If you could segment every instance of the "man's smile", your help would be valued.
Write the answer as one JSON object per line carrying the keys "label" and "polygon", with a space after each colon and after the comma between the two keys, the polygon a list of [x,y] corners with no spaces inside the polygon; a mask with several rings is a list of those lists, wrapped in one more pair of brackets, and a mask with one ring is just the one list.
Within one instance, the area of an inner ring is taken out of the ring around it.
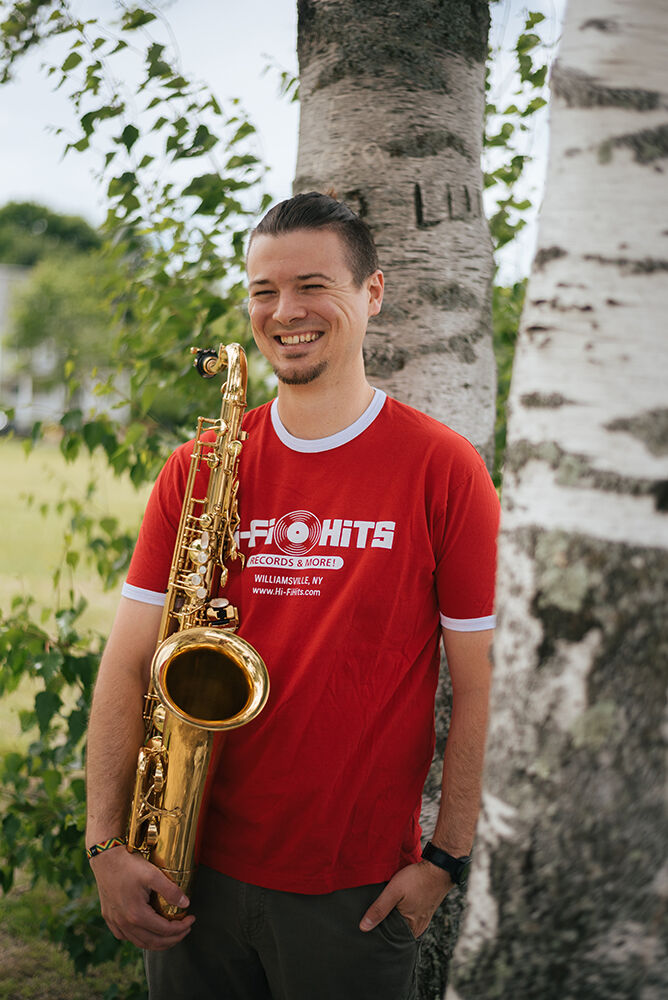
{"label": "man's smile", "polygon": [[309,343],[318,339],[323,335],[321,331],[308,331],[289,334],[283,334],[275,335],[274,339],[279,341],[284,346],[295,345],[305,343]]}

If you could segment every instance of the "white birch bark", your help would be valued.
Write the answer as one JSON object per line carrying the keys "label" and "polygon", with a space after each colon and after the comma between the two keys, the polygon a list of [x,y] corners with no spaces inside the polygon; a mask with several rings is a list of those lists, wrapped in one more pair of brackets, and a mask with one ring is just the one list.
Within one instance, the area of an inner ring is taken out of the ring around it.
{"label": "white birch bark", "polygon": [[447,1000],[506,997],[548,1000],[657,1000],[668,995],[666,770],[668,738],[668,629],[665,618],[668,575],[668,215],[668,5],[662,0],[571,0],[553,81],[551,154],[538,243],[513,376],[499,561],[495,684],[485,787],[485,808],[469,892],[469,906],[457,949]]}
{"label": "white birch bark", "polygon": [[299,43],[301,115],[295,192],[332,189],[366,220],[374,232],[387,284],[382,314],[370,323],[364,354],[371,383],[442,421],[469,438],[491,463],[492,459],[496,378],[491,335],[491,281],[493,268],[491,244],[481,202],[482,177],[480,163],[484,102],[484,80],[488,19],[487,0],[417,0],[408,4],[389,4],[376,0],[299,0]]}

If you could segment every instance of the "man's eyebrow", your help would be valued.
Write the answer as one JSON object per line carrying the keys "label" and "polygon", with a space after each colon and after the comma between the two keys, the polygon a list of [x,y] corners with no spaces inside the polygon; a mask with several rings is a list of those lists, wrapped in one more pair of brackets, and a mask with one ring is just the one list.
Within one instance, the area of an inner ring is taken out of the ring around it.
{"label": "man's eyebrow", "polygon": [[[296,280],[301,281],[310,280],[316,278],[320,278],[330,282],[334,281],[332,277],[322,272],[312,272],[304,274],[300,274],[296,276]],[[258,278],[260,279],[254,279],[249,283],[249,287],[256,285],[268,285],[272,283],[270,279]]]}

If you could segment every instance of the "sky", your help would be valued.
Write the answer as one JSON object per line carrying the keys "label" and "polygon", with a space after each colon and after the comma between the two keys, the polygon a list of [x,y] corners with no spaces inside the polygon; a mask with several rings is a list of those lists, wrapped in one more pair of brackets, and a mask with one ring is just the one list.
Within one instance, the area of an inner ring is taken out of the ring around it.
{"label": "sky", "polygon": [[[296,0],[160,0],[176,37],[184,72],[205,81],[220,99],[239,97],[257,128],[257,151],[270,168],[266,186],[276,201],[290,196],[296,160],[299,106],[278,95],[278,72],[269,65],[296,74]],[[20,63],[13,82],[0,88],[0,205],[10,200],[39,201],[60,212],[82,215],[96,225],[105,215],[100,190],[94,177],[91,157],[71,152],[62,158],[63,138],[54,133],[55,125],[75,130],[73,114],[64,91],[52,92],[51,81],[39,67],[48,53],[36,51]],[[493,5],[493,45],[513,44],[527,10],[542,10],[549,19],[545,37],[552,42],[557,38],[565,0],[501,0]],[[536,159],[528,181],[532,200],[539,202],[547,149],[547,115],[541,115],[535,131],[527,138],[527,149]],[[512,277],[528,268],[536,234],[533,218],[529,231],[504,259],[504,270]],[[501,57],[495,79],[499,93],[513,86],[508,62]],[[85,11],[106,16],[114,10],[115,0],[88,0]]]}

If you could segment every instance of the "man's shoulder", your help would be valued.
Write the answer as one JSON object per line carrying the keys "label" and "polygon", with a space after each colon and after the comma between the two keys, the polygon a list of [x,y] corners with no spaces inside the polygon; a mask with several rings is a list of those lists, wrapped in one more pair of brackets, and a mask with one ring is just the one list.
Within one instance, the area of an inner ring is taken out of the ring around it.
{"label": "man's shoulder", "polygon": [[430,446],[437,449],[444,448],[472,461],[483,461],[471,441],[446,424],[410,405],[388,396],[386,402],[386,415],[388,420],[403,433],[410,435],[416,446]]}

